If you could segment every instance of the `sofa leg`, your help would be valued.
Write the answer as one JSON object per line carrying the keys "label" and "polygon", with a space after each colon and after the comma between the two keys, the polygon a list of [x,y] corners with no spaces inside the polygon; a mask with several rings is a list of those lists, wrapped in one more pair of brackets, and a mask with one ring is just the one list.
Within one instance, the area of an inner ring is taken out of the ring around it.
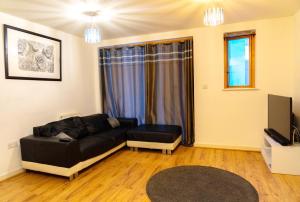
{"label": "sofa leg", "polygon": [[137,153],[138,149],[137,147],[130,147],[131,152],[132,151],[136,151]]}
{"label": "sofa leg", "polygon": [[167,154],[170,155],[172,154],[172,150],[167,150]]}
{"label": "sofa leg", "polygon": [[77,178],[79,175],[77,171],[74,175],[74,178]]}
{"label": "sofa leg", "polygon": [[166,150],[164,149],[162,149],[162,154],[166,154]]}
{"label": "sofa leg", "polygon": [[72,181],[74,179],[74,175],[72,174],[73,175],[69,176],[69,181]]}

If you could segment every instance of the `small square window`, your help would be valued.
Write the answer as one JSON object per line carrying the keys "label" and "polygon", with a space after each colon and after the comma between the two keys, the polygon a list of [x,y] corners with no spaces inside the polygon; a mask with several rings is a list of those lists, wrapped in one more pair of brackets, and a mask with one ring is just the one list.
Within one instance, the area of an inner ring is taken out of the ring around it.
{"label": "small square window", "polygon": [[254,52],[255,48],[255,31],[245,31],[243,32],[228,33],[224,34],[225,56],[225,65],[224,84],[224,88],[255,88],[254,62],[255,54]]}

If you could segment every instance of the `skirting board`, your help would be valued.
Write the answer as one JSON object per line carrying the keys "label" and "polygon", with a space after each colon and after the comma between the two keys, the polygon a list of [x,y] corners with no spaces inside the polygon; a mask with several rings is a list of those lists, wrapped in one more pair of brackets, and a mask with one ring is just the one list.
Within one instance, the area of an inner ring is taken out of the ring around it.
{"label": "skirting board", "polygon": [[254,147],[240,146],[235,146],[223,145],[219,145],[203,144],[199,144],[195,143],[194,146],[194,147],[207,148],[223,149],[232,150],[250,151],[260,152],[261,148]]}
{"label": "skirting board", "polygon": [[14,176],[24,172],[25,170],[22,168],[18,168],[20,169],[17,169],[13,171],[8,172],[0,176],[0,182],[12,177],[14,177]]}

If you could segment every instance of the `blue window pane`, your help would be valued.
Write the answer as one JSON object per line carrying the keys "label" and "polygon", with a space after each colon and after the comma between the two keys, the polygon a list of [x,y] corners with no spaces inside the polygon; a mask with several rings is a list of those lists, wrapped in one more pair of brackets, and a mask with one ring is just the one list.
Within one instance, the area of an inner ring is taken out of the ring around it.
{"label": "blue window pane", "polygon": [[228,63],[229,67],[228,71],[228,85],[232,87],[237,86],[249,86],[250,79],[249,76],[249,38],[242,38],[240,39],[229,40],[228,43]]}

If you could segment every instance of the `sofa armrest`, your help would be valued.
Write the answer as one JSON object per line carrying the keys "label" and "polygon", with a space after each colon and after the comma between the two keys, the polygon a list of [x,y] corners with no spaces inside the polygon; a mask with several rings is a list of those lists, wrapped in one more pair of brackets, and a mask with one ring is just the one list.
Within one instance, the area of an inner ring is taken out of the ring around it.
{"label": "sofa armrest", "polygon": [[79,145],[77,140],[73,140],[70,142],[59,142],[59,138],[53,137],[38,137],[31,135],[20,139],[22,161],[26,161],[50,165],[62,167],[69,168],[80,162],[80,152]]}
{"label": "sofa armrest", "polygon": [[138,120],[135,118],[124,118],[118,117],[120,118],[117,118],[120,123],[121,126],[124,127],[133,128],[137,127],[138,123]]}

